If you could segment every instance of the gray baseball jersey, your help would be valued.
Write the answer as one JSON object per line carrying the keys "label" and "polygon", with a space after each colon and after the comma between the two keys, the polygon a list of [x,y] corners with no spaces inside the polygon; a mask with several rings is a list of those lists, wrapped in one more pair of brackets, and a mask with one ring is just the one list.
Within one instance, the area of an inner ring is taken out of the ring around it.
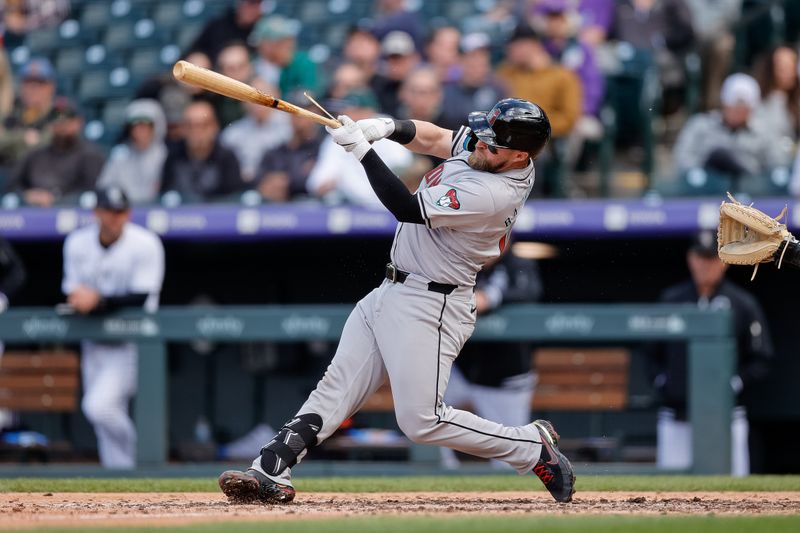
{"label": "gray baseball jersey", "polygon": [[471,152],[466,150],[470,129],[463,126],[455,136],[451,148],[451,157],[424,176],[416,193],[426,225],[403,223],[398,224],[390,258],[398,268],[436,282],[462,286],[474,286],[476,274],[486,262],[498,256],[502,252],[519,210],[530,194],[534,181],[534,169],[532,161],[525,169],[510,170],[500,174],[475,170],[466,162]]}
{"label": "gray baseball jersey", "polygon": [[[474,170],[467,163],[468,153],[465,149],[469,130],[463,127],[455,136],[451,149],[452,157],[427,174],[417,193],[425,224],[399,224],[391,253],[395,265],[411,274],[402,283],[386,280],[358,303],[346,322],[336,353],[325,374],[297,414],[315,413],[322,418],[322,427],[317,436],[318,443],[325,440],[389,378],[398,426],[414,442],[444,446],[482,457],[503,460],[521,473],[529,473],[539,458],[541,447],[539,432],[532,425],[508,426],[446,405],[443,400],[453,362],[474,329],[475,320],[473,287],[476,273],[487,260],[500,254],[519,210],[531,190],[534,178],[533,163],[521,170],[498,174]],[[459,286],[445,295],[430,288],[430,281]],[[282,473],[280,483],[290,483],[291,471]],[[256,457],[251,468],[260,469],[260,457]]]}

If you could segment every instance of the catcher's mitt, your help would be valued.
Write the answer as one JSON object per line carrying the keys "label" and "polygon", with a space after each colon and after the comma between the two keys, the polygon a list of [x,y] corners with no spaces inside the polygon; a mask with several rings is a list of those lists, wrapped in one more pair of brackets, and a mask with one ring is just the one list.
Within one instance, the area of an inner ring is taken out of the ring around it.
{"label": "catcher's mitt", "polygon": [[[783,209],[777,217],[772,218],[756,208],[739,202],[728,192],[729,202],[722,202],[720,209],[720,218],[718,230],[718,255],[722,261],[729,264],[746,265],[755,265],[753,279],[760,263],[773,261],[775,255],[783,243],[795,241],[794,236],[787,230],[786,225],[778,221],[786,214],[787,208]],[[778,263],[778,269],[781,265],[782,256]],[[784,245],[783,251],[787,250]]]}

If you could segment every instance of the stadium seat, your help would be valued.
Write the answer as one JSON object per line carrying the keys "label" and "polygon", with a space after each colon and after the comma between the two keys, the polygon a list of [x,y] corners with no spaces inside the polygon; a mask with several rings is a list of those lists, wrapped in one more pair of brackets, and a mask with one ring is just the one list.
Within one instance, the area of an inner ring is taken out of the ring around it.
{"label": "stadium seat", "polygon": [[184,50],[188,48],[199,34],[204,26],[203,21],[191,24],[185,24],[178,28],[177,29],[173,42],[178,45],[180,49]]}
{"label": "stadium seat", "polygon": [[124,129],[126,109],[131,100],[127,99],[117,99],[106,102],[102,111],[101,117],[106,130],[114,132],[120,132]]}
{"label": "stadium seat", "polygon": [[136,80],[141,80],[159,72],[167,70],[167,65],[161,61],[161,48],[140,48],[135,50],[131,55],[128,64],[132,77]]}
{"label": "stadium seat", "polygon": [[129,22],[121,22],[110,25],[103,38],[103,45],[107,48],[109,52],[114,52],[124,50],[131,48],[134,40],[134,25]]}
{"label": "stadium seat", "polygon": [[165,1],[157,5],[153,12],[153,19],[158,26],[163,28],[176,26],[183,20],[185,16],[182,3],[175,1]]}
{"label": "stadium seat", "polygon": [[111,4],[107,2],[97,2],[93,3],[88,3],[83,9],[80,16],[80,23],[82,28],[99,29],[105,27],[108,25],[111,19]]}
{"label": "stadium seat", "polygon": [[26,36],[25,43],[33,56],[49,56],[53,51],[57,49],[60,41],[59,30],[55,28],[45,28],[32,31]]}
{"label": "stadium seat", "polygon": [[58,51],[56,55],[54,64],[59,76],[73,76],[80,73],[84,70],[85,56],[84,48],[74,47],[70,48],[63,48]]}

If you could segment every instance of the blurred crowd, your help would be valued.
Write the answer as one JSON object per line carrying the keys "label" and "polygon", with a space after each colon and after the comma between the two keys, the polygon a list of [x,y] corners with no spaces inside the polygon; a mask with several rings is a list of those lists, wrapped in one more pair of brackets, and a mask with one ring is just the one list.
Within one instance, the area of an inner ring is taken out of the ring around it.
{"label": "blurred crowd", "polygon": [[[757,195],[800,194],[800,164],[795,163],[800,122],[800,89],[797,47],[791,42],[772,47],[745,66],[735,64],[735,46],[748,3],[738,0],[497,0],[485,12],[454,20],[425,20],[417,3],[400,0],[376,1],[372,18],[355,21],[343,37],[340,48],[323,61],[298,45],[304,22],[265,12],[265,1],[236,0],[225,13],[210,19],[181,56],[320,114],[304,93],[312,94],[332,115],[346,114],[357,120],[378,114],[429,121],[456,130],[471,111],[489,109],[500,97],[515,96],[536,102],[547,111],[553,127],[553,142],[537,163],[536,197],[583,197],[610,193],[590,177],[635,167],[645,179],[638,191],[674,195],[715,195],[728,190]],[[307,201],[380,207],[358,164],[328,139],[319,125],[266,107],[242,103],[176,82],[169,71],[142,82],[130,96],[121,137],[109,146],[98,146],[84,137],[85,115],[74,95],[57,93],[58,73],[47,57],[33,57],[14,70],[5,51],[0,54],[0,180],[3,208],[80,203],[83,193],[99,186],[120,185],[135,204],[175,205],[203,202],[274,202]],[[4,31],[23,36],[71,16],[68,1],[28,2],[20,0],[4,3]],[[396,143],[382,140],[375,149],[410,188],[438,161],[415,155]],[[608,148],[618,155],[611,164],[603,158]],[[652,135],[661,141],[659,153]]]}

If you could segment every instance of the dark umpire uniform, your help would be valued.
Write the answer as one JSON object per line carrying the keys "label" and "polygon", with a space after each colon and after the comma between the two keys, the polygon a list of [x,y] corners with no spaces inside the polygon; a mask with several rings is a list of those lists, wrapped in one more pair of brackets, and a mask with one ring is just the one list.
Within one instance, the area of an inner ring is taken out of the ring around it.
{"label": "dark umpire uniform", "polygon": [[[767,374],[773,353],[773,348],[763,310],[755,298],[745,290],[724,279],[724,266],[718,263],[716,240],[712,234],[701,234],[696,239],[688,254],[691,269],[692,256],[696,257],[696,269],[712,269],[720,275],[709,295],[702,296],[698,288],[697,273],[693,271],[693,278],[666,289],[659,300],[664,303],[694,303],[705,309],[732,309],[738,358],[736,374],[730,383],[736,395],[736,406],[733,413],[732,434],[733,475],[749,474],[748,427],[743,401],[750,385]],[[654,383],[659,394],[662,407],[659,412],[657,464],[662,468],[688,468],[691,464],[691,427],[687,421],[688,371],[687,347],[685,343],[661,343],[653,347],[656,352],[653,359],[656,367]]]}

